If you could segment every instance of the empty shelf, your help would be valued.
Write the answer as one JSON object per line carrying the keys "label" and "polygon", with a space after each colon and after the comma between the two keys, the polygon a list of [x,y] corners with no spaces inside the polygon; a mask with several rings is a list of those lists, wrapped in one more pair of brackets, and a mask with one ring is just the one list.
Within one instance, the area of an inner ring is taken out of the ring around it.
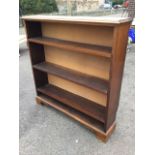
{"label": "empty shelf", "polygon": [[34,43],[42,44],[45,45],[52,46],[68,50],[72,50],[73,51],[86,53],[95,55],[99,56],[103,56],[109,58],[111,57],[111,54],[112,48],[107,46],[96,45],[83,43],[68,41],[59,39],[43,37],[38,37],[34,38],[29,38],[28,41]]}
{"label": "empty shelf", "polygon": [[46,96],[47,95],[39,95],[38,97],[37,95],[37,100],[38,100],[48,105],[49,105],[57,110],[62,112],[72,118],[78,121],[79,122],[92,130],[93,130],[102,134],[105,134],[104,129],[104,123],[102,123],[78,111],[58,101]]}
{"label": "empty shelf", "polygon": [[69,92],[65,90],[55,86],[49,84],[47,85],[46,85],[37,89],[37,91],[42,93],[61,102],[62,102],[67,105],[88,115],[102,122],[105,122],[104,118],[105,112],[105,107],[97,104],[97,103],[94,102],[79,96]]}
{"label": "empty shelf", "polygon": [[108,82],[102,79],[89,75],[81,73],[77,71],[72,70],[58,65],[46,62],[42,62],[44,63],[38,63],[40,64],[33,65],[33,68],[40,70],[59,77],[69,80],[78,84],[80,84],[87,87],[106,94],[108,90]]}

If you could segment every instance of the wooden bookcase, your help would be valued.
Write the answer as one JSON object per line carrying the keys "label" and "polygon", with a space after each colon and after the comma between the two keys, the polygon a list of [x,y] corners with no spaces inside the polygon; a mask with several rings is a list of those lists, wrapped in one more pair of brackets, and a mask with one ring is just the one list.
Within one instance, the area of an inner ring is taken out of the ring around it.
{"label": "wooden bookcase", "polygon": [[128,30],[132,19],[126,18],[116,18],[114,19],[110,18],[96,17],[92,18],[88,17],[73,17],[51,16],[53,17],[45,16],[26,16],[23,17],[26,29],[30,55],[36,90],[37,95],[36,100],[39,103],[47,104],[71,117],[81,123],[95,132],[96,136],[105,141],[111,134],[115,127],[115,122],[116,112],[118,107],[120,91],[126,50],[128,35]]}

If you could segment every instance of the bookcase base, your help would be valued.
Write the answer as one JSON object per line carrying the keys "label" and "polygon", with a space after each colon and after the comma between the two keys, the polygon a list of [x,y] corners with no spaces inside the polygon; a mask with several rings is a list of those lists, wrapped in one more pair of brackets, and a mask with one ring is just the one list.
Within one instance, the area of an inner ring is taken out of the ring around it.
{"label": "bookcase base", "polygon": [[101,134],[96,132],[96,137],[100,140],[104,142],[107,142],[109,138],[112,134],[114,131],[116,127],[116,123],[113,123],[109,129],[105,134]]}
{"label": "bookcase base", "polygon": [[71,109],[68,108],[70,107],[65,107],[65,105],[59,103],[52,99],[50,99],[47,97],[40,95],[42,96],[37,96],[36,99],[37,104],[43,105],[45,105],[43,104],[48,105],[52,107],[57,110],[62,112],[68,116],[82,124],[86,127],[88,128],[96,135],[97,139],[98,139],[104,142],[108,142],[107,141],[113,132],[116,126],[116,125],[115,121],[108,130],[107,132],[104,132],[103,126],[105,125],[103,124],[98,122],[98,123],[92,119],[92,120],[88,117],[85,115],[83,115],[79,112],[75,110]]}

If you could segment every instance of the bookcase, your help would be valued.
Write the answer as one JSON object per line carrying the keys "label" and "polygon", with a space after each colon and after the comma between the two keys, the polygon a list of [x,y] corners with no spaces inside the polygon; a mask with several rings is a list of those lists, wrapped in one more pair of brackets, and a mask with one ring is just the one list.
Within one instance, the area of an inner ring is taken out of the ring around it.
{"label": "bookcase", "polygon": [[116,125],[115,121],[119,100],[123,72],[126,50],[128,35],[128,30],[130,26],[131,20],[130,18],[120,18],[88,17],[75,17],[53,16],[40,16],[37,15],[33,16],[27,16],[23,17],[26,30],[30,56],[36,91],[36,99],[37,103],[50,105],[52,107],[64,113],[87,127],[95,133],[97,137],[105,142],[114,130]]}

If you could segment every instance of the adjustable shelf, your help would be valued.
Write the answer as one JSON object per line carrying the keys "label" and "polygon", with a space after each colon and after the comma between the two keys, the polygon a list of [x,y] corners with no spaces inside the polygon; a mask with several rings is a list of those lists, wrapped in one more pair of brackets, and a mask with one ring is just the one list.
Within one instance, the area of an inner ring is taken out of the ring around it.
{"label": "adjustable shelf", "polygon": [[47,85],[46,85],[37,89],[37,91],[38,91],[50,97],[58,100],[66,104],[71,107],[76,109],[98,120],[99,120],[104,123],[104,119],[105,107],[99,105],[82,97],[76,95],[65,90],[49,84]]}
{"label": "adjustable shelf", "polygon": [[104,141],[106,141],[113,131],[115,127],[115,120],[119,102],[119,98],[125,58],[126,48],[128,36],[128,30],[132,19],[126,18],[118,18],[113,20],[110,18],[98,18],[72,17],[54,16],[56,17],[49,16],[28,16],[23,18],[25,22],[29,51],[37,96],[35,100],[39,103],[46,104],[62,112],[94,131],[97,137]]}
{"label": "adjustable shelf", "polygon": [[61,66],[46,62],[43,62],[35,65],[33,65],[33,68],[37,69],[41,71],[46,72],[50,74],[58,76],[74,82],[85,86],[98,91],[103,93],[107,94],[108,90],[108,81],[88,75],[80,73],[80,72],[69,69]]}
{"label": "adjustable shelf", "polygon": [[36,43],[44,45],[46,45],[60,48],[74,51],[79,52],[88,53],[86,54],[91,54],[99,56],[103,56],[109,58],[111,57],[111,52],[112,48],[107,46],[101,46],[97,45],[80,43],[76,42],[63,40],[54,38],[42,37],[35,37],[37,38],[32,38],[28,39],[29,42]]}

